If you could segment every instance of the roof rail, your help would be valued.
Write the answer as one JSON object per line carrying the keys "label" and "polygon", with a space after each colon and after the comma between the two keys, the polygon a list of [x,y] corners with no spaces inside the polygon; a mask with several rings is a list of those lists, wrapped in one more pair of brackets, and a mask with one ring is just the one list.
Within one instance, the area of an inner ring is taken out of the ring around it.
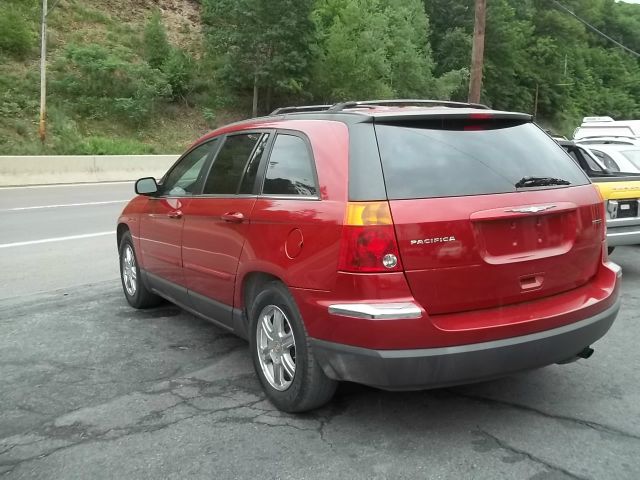
{"label": "roof rail", "polygon": [[280,107],[273,111],[270,115],[276,115],[290,113],[319,112],[339,112],[349,108],[374,108],[377,106],[440,106],[456,108],[467,108],[490,109],[486,105],[474,103],[470,103],[441,100],[402,99],[396,100],[380,100],[358,101],[350,101],[338,103],[331,105],[316,105],[298,106]]}
{"label": "roof rail", "polygon": [[382,100],[360,101],[351,101],[339,103],[336,104],[327,109],[328,111],[335,112],[350,108],[364,107],[373,108],[377,106],[441,106],[455,108],[469,108],[490,109],[486,105],[474,103],[457,102],[453,101],[441,100],[415,99],[398,99],[396,100]]}
{"label": "roof rail", "polygon": [[270,115],[275,115],[288,113],[299,112],[308,112],[325,111],[330,109],[333,105],[309,105],[305,106],[298,106],[280,107],[273,111]]}

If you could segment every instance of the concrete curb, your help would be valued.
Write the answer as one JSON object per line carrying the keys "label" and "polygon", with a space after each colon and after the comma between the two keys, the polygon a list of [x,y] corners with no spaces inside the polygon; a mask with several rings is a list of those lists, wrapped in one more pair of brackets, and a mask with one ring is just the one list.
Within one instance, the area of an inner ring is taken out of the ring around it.
{"label": "concrete curb", "polygon": [[177,159],[179,155],[90,155],[86,156],[0,156],[0,186],[18,186],[51,184],[84,183],[134,180],[141,177],[150,176],[160,178]]}

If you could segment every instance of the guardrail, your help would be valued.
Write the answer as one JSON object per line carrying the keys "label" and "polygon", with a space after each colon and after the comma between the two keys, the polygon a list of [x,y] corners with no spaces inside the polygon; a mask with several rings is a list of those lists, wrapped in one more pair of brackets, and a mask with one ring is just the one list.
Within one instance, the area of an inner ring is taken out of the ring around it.
{"label": "guardrail", "polygon": [[0,186],[16,186],[67,183],[80,183],[134,180],[141,177],[148,176],[160,178],[177,159],[179,155],[88,155],[84,156],[0,156]]}

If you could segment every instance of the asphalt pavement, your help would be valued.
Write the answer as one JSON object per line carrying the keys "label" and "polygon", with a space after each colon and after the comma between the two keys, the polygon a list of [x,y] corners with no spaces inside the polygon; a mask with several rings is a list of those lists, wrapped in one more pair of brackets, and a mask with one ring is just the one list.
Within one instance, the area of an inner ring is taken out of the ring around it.
{"label": "asphalt pavement", "polygon": [[[375,478],[474,479],[640,479],[640,348],[640,247],[618,248],[611,258],[623,267],[623,308],[611,331],[597,344],[593,358],[562,366],[558,365],[481,384],[423,392],[391,393],[351,384],[342,384],[333,403],[307,415],[290,415],[277,412],[265,398],[255,377],[245,342],[168,304],[146,311],[134,311],[125,302],[118,279],[114,235],[78,236],[113,231],[116,217],[124,203],[95,203],[123,200],[131,196],[131,184],[0,190],[0,297],[0,477],[9,479],[196,478],[370,479]],[[78,204],[90,204],[19,210],[15,208]]]}

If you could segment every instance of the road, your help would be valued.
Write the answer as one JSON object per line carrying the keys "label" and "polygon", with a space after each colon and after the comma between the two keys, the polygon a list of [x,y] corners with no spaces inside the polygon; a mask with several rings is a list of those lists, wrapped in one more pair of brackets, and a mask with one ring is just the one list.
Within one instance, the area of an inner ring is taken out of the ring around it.
{"label": "road", "polygon": [[51,290],[55,288],[81,288],[85,285],[112,278],[118,274],[117,252],[115,237],[115,223],[118,215],[126,203],[134,194],[132,182],[85,185],[81,184],[12,188],[0,188],[0,264],[3,268],[0,298]]}
{"label": "road", "polygon": [[[113,234],[32,244],[37,241],[112,231],[121,203],[98,203],[124,200],[131,195],[131,184],[1,190],[0,286],[0,477],[9,479],[196,478],[370,479],[375,478],[476,479],[640,479],[640,388],[639,375],[640,247],[618,248],[611,258],[623,266],[623,309],[609,334],[596,344],[593,358],[564,366],[557,365],[492,382],[426,392],[391,393],[349,384],[342,384],[333,403],[311,414],[289,415],[278,412],[266,401],[256,380],[245,342],[168,304],[149,311],[133,311],[124,301],[118,279]],[[11,210],[75,203],[95,203],[90,205]]]}

